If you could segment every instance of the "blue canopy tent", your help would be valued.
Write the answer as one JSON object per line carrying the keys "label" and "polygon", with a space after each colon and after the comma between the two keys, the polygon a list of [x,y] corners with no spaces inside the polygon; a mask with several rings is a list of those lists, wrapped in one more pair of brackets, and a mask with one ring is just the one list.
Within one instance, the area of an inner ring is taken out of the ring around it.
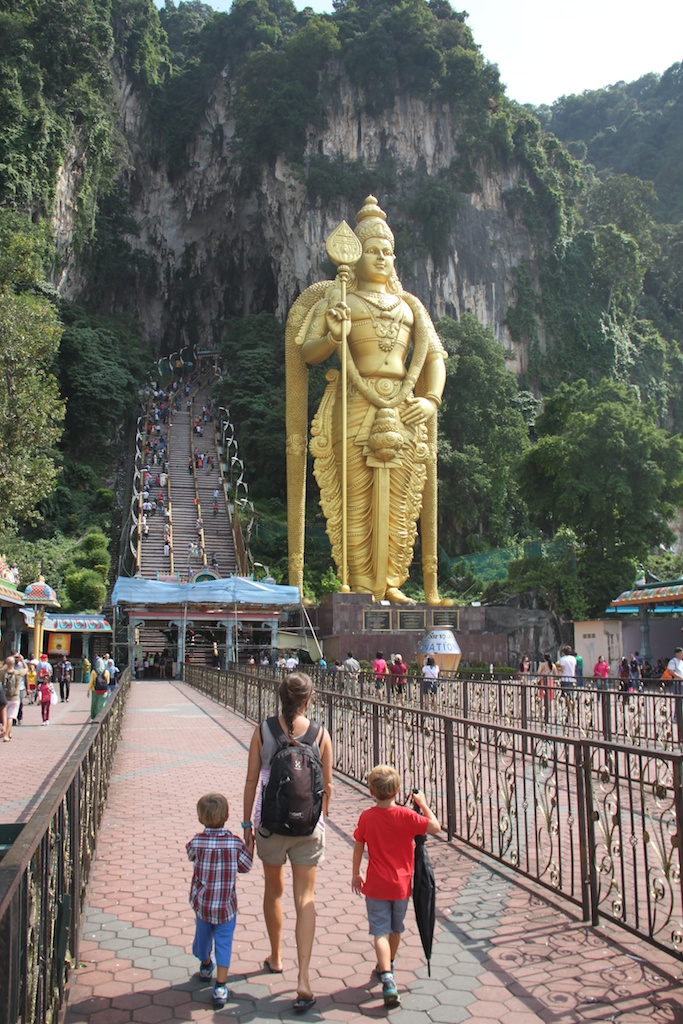
{"label": "blue canopy tent", "polygon": [[300,590],[294,586],[284,586],[257,581],[244,577],[232,577],[195,583],[170,583],[135,577],[118,577],[112,596],[112,604],[157,605],[215,604],[220,605],[251,605],[271,607],[300,607]]}
{"label": "blue canopy tent", "polygon": [[188,628],[227,629],[225,657],[230,661],[238,661],[240,649],[239,636],[240,630],[253,628],[253,622],[260,622],[262,628],[270,628],[267,646],[276,646],[277,625],[280,611],[299,609],[302,605],[298,587],[257,581],[246,577],[233,577],[182,583],[174,581],[161,581],[137,577],[119,577],[112,593],[112,604],[116,610],[124,605],[129,615],[128,645],[129,661],[133,652],[131,634],[137,635],[138,627],[159,628],[162,622],[178,629],[178,661],[183,664],[186,653],[186,632]]}

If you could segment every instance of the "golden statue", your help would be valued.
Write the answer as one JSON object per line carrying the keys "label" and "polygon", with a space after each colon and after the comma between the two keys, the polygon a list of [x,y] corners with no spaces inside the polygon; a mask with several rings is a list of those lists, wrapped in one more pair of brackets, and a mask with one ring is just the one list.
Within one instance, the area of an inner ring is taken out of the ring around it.
{"label": "golden statue", "polygon": [[286,401],[289,567],[290,584],[303,587],[308,365],[316,365],[338,353],[342,368],[327,371],[327,387],[311,426],[311,451],[333,555],[344,589],[399,603],[410,600],[399,589],[408,577],[420,517],[425,601],[439,604],[437,573],[437,482],[436,473],[437,413],[445,382],[445,353],[426,309],[416,297],[404,292],[395,271],[394,237],[374,196],[369,196],[356,218],[355,234],[344,222],[328,239],[328,253],[338,265],[337,280],[314,283],[292,305],[286,327]]}

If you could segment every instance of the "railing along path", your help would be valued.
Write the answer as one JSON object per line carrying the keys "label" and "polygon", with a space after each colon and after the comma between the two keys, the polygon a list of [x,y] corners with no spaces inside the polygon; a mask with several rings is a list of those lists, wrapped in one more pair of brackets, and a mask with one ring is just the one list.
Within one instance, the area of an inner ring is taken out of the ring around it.
{"label": "railing along path", "polygon": [[[487,720],[431,711],[410,703],[390,705],[369,693],[343,693],[317,686],[310,715],[327,726],[332,737],[336,771],[360,783],[375,763],[392,763],[401,775],[403,793],[422,788],[445,828],[449,840],[456,839],[486,853],[574,903],[594,925],[602,915],[678,957],[683,957],[683,886],[678,837],[683,835],[683,754],[673,750],[606,740],[586,735],[563,735],[507,723],[495,709]],[[277,676],[273,673],[211,669],[185,665],[186,682],[255,723],[277,712]],[[610,694],[623,704],[630,695]]]}
{"label": "railing along path", "polygon": [[64,1004],[70,966],[78,962],[80,920],[89,875],[130,686],[130,669],[125,670],[115,693],[96,720],[97,729],[86,727],[84,736],[31,817],[0,862],[0,962],[3,966],[2,997],[0,1001],[0,1024],[41,1024],[57,1020]]}

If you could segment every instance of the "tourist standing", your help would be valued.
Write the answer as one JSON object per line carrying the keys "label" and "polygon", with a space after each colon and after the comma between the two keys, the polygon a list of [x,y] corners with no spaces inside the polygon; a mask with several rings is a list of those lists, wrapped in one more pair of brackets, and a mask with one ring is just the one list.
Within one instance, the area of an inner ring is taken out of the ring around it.
{"label": "tourist standing", "polygon": [[70,685],[73,679],[73,668],[67,657],[66,653],[62,652],[55,669],[55,677],[59,687],[60,699],[65,702],[69,702],[70,690]]}

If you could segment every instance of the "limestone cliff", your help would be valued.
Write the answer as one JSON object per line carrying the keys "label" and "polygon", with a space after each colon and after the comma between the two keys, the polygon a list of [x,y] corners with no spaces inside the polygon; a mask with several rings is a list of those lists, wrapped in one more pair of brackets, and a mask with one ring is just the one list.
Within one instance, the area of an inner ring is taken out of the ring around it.
{"label": "limestone cliff", "polygon": [[[130,149],[130,169],[125,172],[132,213],[139,226],[139,237],[127,239],[132,247],[152,257],[158,269],[156,286],[109,297],[112,309],[134,313],[159,351],[175,350],[191,343],[208,344],[221,334],[225,317],[267,311],[284,318],[295,296],[309,284],[330,272],[324,268],[324,239],[343,217],[351,223],[365,196],[361,185],[355,202],[324,206],[310,202],[306,186],[306,163],[316,154],[362,161],[370,169],[389,158],[397,169],[397,187],[392,196],[376,191],[394,227],[404,192],[418,179],[436,175],[458,159],[458,120],[450,105],[399,94],[393,106],[377,118],[363,112],[364,100],[339,67],[323,130],[309,132],[304,165],[293,166],[280,158],[273,167],[262,170],[258,183],[247,188],[231,145],[235,133],[234,83],[226,74],[218,80],[189,153],[189,170],[171,182],[163,162],[150,162],[143,106],[121,72],[116,80],[120,126]],[[512,161],[506,169],[489,169],[483,160],[476,166],[477,190],[462,194],[446,258],[439,267],[427,253],[398,252],[398,269],[403,285],[423,300],[435,319],[470,312],[492,329],[506,352],[509,368],[518,372],[525,367],[525,353],[513,345],[505,321],[508,306],[515,300],[515,267],[534,262],[533,244],[524,223],[506,210],[505,195],[525,177],[523,169]],[[73,295],[81,289],[80,275],[72,271],[63,281],[63,292]]]}

